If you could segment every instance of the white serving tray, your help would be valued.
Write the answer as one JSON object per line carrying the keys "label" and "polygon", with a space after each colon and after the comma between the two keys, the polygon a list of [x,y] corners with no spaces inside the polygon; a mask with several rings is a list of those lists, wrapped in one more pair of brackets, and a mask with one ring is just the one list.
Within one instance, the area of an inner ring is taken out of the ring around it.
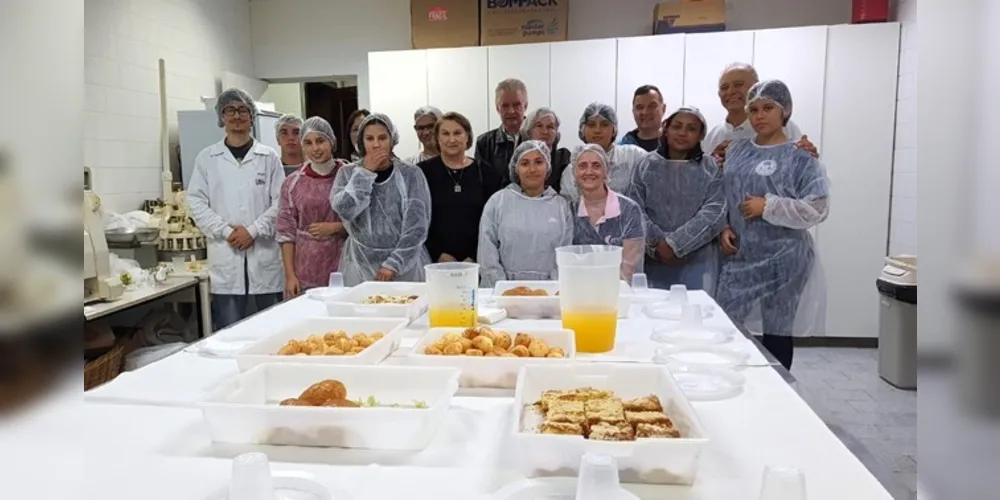
{"label": "white serving tray", "polygon": [[[380,363],[398,347],[402,330],[409,322],[404,318],[346,318],[315,317],[300,319],[279,330],[276,334],[257,341],[238,352],[235,357],[241,371],[246,371],[262,363],[283,363],[329,365],[375,365]],[[278,351],[291,339],[304,340],[311,335],[322,335],[328,332],[342,330],[349,336],[359,333],[370,334],[381,331],[385,336],[360,353],[352,356],[331,356],[277,355]]]}
{"label": "white serving tray", "polygon": [[[517,461],[529,477],[577,475],[581,457],[587,452],[609,454],[618,460],[621,481],[631,483],[674,484],[689,485],[694,482],[701,454],[708,441],[706,434],[693,408],[667,369],[661,366],[636,364],[592,364],[554,365],[528,365],[521,368],[517,383],[512,429],[517,449]],[[629,442],[607,442],[587,440],[581,436],[544,435],[522,429],[523,406],[537,402],[545,390],[568,390],[581,387],[591,387],[603,390],[611,390],[624,400],[653,394],[660,399],[665,411],[682,434],[682,438],[668,439],[640,439]]]}
{"label": "white serving tray", "polygon": [[[427,311],[428,304],[426,296],[426,283],[418,282],[386,282],[368,281],[330,296],[320,296],[330,316],[365,317],[398,317],[407,318],[410,323]],[[374,295],[414,295],[418,296],[417,300],[409,304],[361,304],[363,300]]]}
{"label": "white serving tray", "polygon": [[[496,282],[491,299],[501,308],[505,309],[509,318],[516,319],[530,319],[557,318],[561,317],[560,308],[560,297],[555,295],[559,290],[559,281],[506,281],[502,280]],[[618,318],[624,318],[628,317],[633,295],[631,288],[626,281],[619,282]],[[548,292],[549,296],[502,296],[503,291],[522,286],[534,289],[542,289]]]}
{"label": "white serving tray", "polygon": [[520,330],[491,327],[495,332],[507,332],[513,337],[518,333],[525,333],[546,341],[550,347],[562,348],[566,356],[562,358],[526,358],[430,355],[424,354],[425,348],[447,333],[461,334],[465,328],[432,328],[422,337],[406,360],[407,364],[419,366],[452,367],[461,369],[460,386],[467,388],[492,388],[513,389],[516,384],[519,368],[529,364],[553,365],[573,363],[576,357],[575,337],[573,331],[568,329],[524,329]]}
{"label": "white serving tray", "polygon": [[[213,441],[232,443],[332,447],[389,450],[422,450],[429,443],[446,417],[451,399],[458,388],[458,370],[446,368],[422,368],[399,366],[353,366],[286,364],[262,364],[223,383],[200,405]],[[281,400],[298,397],[308,386],[326,379],[335,379],[345,384],[349,399],[356,400],[373,396],[379,403],[413,405],[415,400],[425,402],[428,408],[351,408],[278,406]]]}

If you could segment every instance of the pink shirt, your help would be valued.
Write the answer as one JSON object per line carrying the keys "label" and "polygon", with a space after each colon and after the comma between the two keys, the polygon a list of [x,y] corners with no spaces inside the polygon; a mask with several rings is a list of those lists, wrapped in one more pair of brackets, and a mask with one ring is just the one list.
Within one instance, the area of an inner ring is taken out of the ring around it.
{"label": "pink shirt", "polygon": [[[618,196],[613,190],[608,189],[608,194],[605,203],[604,215],[594,225],[599,225],[609,219],[617,217],[621,215],[621,208]],[[589,217],[584,200],[581,193],[578,210],[578,217]]]}

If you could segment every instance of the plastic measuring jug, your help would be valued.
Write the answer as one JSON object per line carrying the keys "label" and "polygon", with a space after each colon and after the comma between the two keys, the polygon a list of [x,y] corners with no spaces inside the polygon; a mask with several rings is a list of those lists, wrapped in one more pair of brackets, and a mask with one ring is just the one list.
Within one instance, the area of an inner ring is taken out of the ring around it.
{"label": "plastic measuring jug", "polygon": [[561,316],[563,327],[574,331],[577,352],[598,353],[613,350],[615,342],[622,248],[615,246],[591,245],[558,247],[556,251],[559,279]]}
{"label": "plastic measuring jug", "polygon": [[477,320],[477,294],[479,282],[479,265],[474,263],[452,262],[424,265],[426,274],[429,322],[431,327],[475,327]]}

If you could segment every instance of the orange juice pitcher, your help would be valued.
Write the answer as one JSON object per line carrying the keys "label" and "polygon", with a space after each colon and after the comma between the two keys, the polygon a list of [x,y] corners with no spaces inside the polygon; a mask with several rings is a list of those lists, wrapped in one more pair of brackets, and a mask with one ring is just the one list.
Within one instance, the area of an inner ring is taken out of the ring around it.
{"label": "orange juice pitcher", "polygon": [[615,345],[622,247],[597,245],[577,245],[556,248],[560,293],[560,307],[563,327],[574,331],[577,352],[598,353],[611,351]]}
{"label": "orange juice pitcher", "polygon": [[477,296],[479,280],[479,265],[474,263],[454,262],[424,265],[427,284],[428,311],[430,327],[474,327],[478,321]]}

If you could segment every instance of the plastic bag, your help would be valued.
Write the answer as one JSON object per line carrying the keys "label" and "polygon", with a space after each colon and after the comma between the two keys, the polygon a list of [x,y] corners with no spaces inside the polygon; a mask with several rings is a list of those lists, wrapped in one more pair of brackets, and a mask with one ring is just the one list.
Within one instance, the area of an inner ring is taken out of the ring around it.
{"label": "plastic bag", "polygon": [[104,231],[120,229],[131,230],[150,227],[151,214],[140,210],[136,210],[124,214],[112,213],[106,213],[104,219]]}

